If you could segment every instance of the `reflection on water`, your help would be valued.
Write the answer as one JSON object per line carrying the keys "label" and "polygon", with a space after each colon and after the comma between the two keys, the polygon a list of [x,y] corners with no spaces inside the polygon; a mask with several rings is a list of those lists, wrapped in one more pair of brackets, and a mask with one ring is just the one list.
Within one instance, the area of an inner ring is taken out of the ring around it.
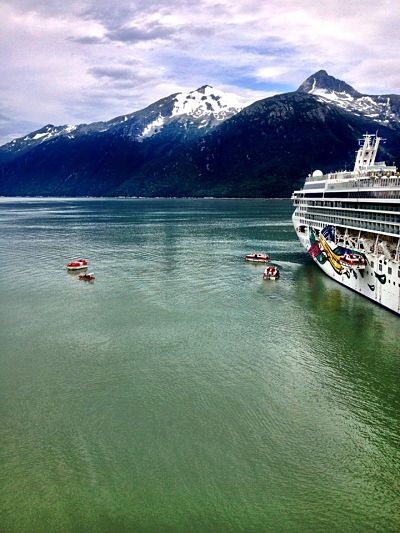
{"label": "reflection on water", "polygon": [[[0,199],[0,346],[2,406],[2,526],[5,531],[165,531],[341,531],[396,530],[399,522],[400,402],[399,318],[327,278],[302,251],[290,223],[292,208],[289,201],[241,200],[198,200]],[[245,263],[244,253],[265,250],[282,272],[279,282],[263,281],[264,266]],[[66,262],[84,255],[97,279],[93,284],[82,283],[65,269]]]}
{"label": "reflection on water", "polygon": [[[399,370],[400,354],[399,350],[400,328],[397,316],[330,280],[310,262],[298,271],[298,287],[302,289],[299,295],[303,304],[307,303],[309,327],[314,333],[316,341],[326,348],[321,351],[323,362],[336,372],[340,379],[341,395],[345,383],[348,396],[342,399],[354,414],[363,418],[370,416],[371,430],[379,435],[379,439],[386,438],[394,448],[395,456],[399,460],[400,441],[398,427],[398,415],[400,408],[400,398],[398,394],[400,374]],[[350,395],[353,402],[348,403]]]}

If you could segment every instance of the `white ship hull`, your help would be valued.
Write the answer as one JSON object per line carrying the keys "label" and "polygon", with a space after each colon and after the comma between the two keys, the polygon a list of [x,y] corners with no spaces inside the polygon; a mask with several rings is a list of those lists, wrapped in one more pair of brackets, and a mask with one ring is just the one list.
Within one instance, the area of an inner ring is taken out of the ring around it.
{"label": "white ship hull", "polygon": [[357,152],[353,171],[344,170],[323,174],[319,169],[308,175],[302,188],[293,192],[292,198],[294,202],[293,225],[301,243],[317,265],[330,277],[343,285],[400,315],[400,174],[396,166],[387,166],[385,162],[375,161],[381,139],[378,135],[366,133]]}
{"label": "white ship hull", "polygon": [[[400,314],[400,282],[398,262],[365,251],[364,254],[367,260],[364,269],[352,268],[344,268],[342,273],[338,273],[328,259],[322,264],[314,256],[313,260],[323,272],[331,278],[348,288],[391,310],[396,314]],[[312,243],[310,239],[311,228],[318,233],[318,228],[306,227],[299,231],[299,220],[294,212],[293,217],[293,224],[300,242],[307,252],[311,249]]]}

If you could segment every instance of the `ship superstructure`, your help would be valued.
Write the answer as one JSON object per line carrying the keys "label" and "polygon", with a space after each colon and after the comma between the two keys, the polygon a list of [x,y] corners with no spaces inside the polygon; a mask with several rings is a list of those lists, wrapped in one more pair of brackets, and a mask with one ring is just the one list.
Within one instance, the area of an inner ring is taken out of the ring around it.
{"label": "ship superstructure", "polygon": [[329,276],[349,288],[400,314],[400,175],[395,165],[389,167],[383,162],[375,162],[379,145],[382,140],[378,135],[365,134],[356,155],[355,165],[353,171],[341,171],[324,174],[318,169],[308,176],[302,189],[295,191],[292,196],[294,203],[293,223],[297,234],[301,243],[321,269]]}

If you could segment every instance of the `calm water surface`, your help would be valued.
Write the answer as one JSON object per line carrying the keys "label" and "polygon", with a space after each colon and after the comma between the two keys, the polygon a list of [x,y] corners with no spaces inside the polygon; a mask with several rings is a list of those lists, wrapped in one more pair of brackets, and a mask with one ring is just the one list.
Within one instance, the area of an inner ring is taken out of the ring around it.
{"label": "calm water surface", "polygon": [[[0,199],[0,293],[1,491],[0,530],[5,532],[92,531],[229,531],[400,531],[400,321],[396,316],[327,279],[304,254],[290,224],[292,208],[289,201],[241,200],[180,200]],[[282,271],[279,282],[262,281],[263,266],[244,263],[243,254],[254,251],[267,251]],[[65,263],[80,256],[87,257],[97,280],[91,285],[66,272]]]}

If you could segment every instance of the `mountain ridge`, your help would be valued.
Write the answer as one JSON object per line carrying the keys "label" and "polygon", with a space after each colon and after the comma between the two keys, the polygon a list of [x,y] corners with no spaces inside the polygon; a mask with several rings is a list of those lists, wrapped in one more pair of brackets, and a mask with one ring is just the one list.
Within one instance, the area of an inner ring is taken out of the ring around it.
{"label": "mountain ridge", "polygon": [[388,142],[382,147],[383,159],[400,159],[400,113],[392,105],[388,114],[382,107],[382,97],[378,95],[371,105],[376,105],[380,116],[371,116],[370,108],[360,112],[360,99],[366,98],[349,85],[328,75],[325,71],[320,71],[301,84],[299,90],[259,100],[241,110],[216,89],[206,85],[188,93],[175,93],[131,114],[119,116],[109,121],[76,126],[59,126],[47,125],[29,135],[0,147],[0,195],[119,196],[241,196],[287,197],[316,167],[329,172],[353,163],[358,138],[367,131],[379,130]]}
{"label": "mountain ridge", "polygon": [[1,146],[0,150],[13,152],[26,150],[59,136],[72,138],[79,134],[87,134],[93,132],[102,132],[112,130],[116,133],[131,137],[137,140],[158,133],[161,127],[172,122],[181,122],[186,127],[195,126],[199,128],[209,128],[234,115],[242,108],[232,96],[225,93],[208,85],[204,85],[198,89],[186,93],[178,92],[158,100],[142,109],[134,112],[118,116],[107,121],[101,121],[85,124],[56,126],[49,124],[22,137],[13,140]]}

